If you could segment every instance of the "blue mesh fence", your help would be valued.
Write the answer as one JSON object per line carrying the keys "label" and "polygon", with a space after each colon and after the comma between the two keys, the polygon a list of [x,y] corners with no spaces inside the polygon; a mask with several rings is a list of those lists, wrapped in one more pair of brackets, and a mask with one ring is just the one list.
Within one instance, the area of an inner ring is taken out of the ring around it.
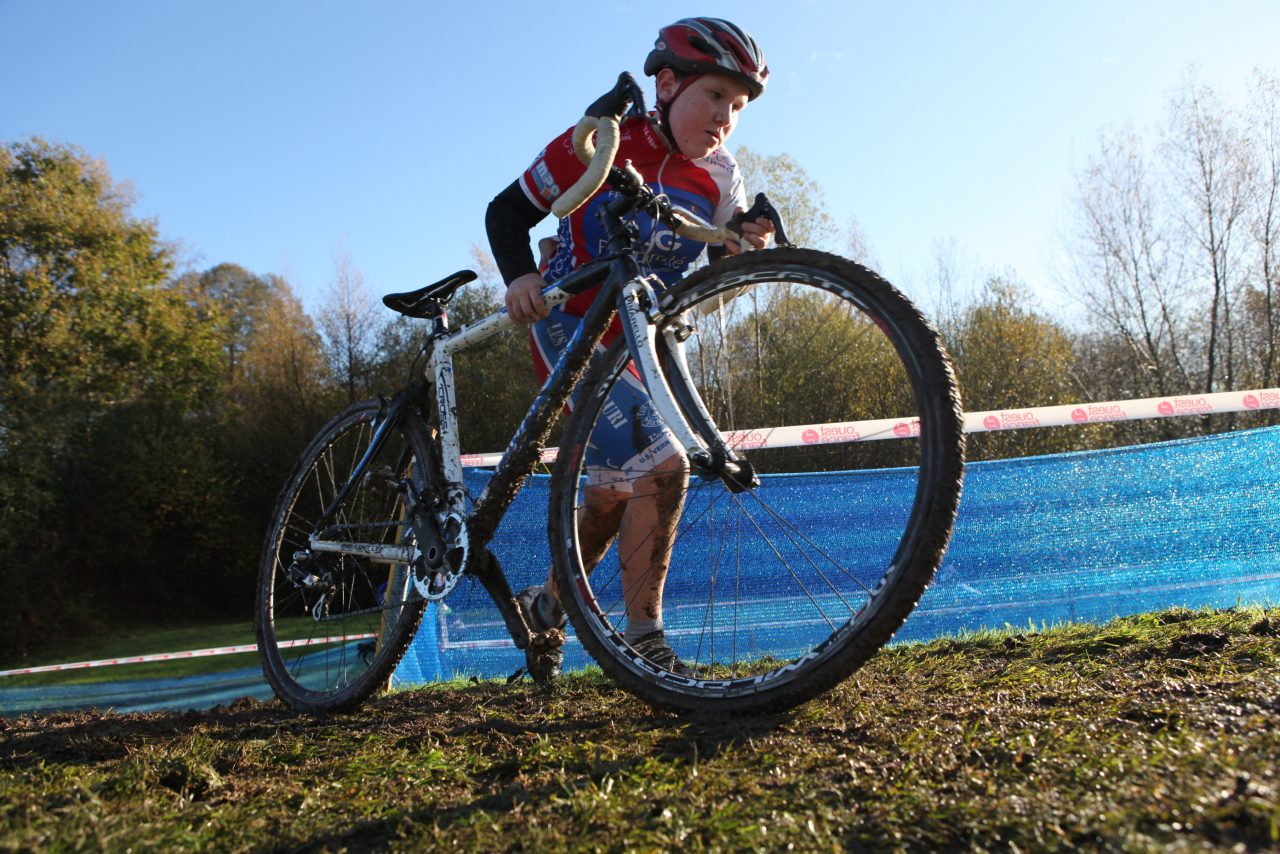
{"label": "blue mesh fence", "polygon": [[[1198,607],[1280,603],[1280,503],[1274,499],[1280,480],[1280,428],[1267,428],[1155,445],[970,464],[952,547],[935,581],[898,635],[898,640],[919,640],[979,628],[1093,621],[1176,606]],[[464,580],[443,606],[430,605],[418,635],[393,679],[400,686],[468,676],[493,677],[512,673],[524,663],[483,588]],[[880,554],[899,530],[901,520],[885,508],[902,507],[915,482],[913,471],[895,470],[819,477],[775,477],[768,485],[772,498],[859,539],[848,550]],[[0,715],[90,707],[138,710],[205,708],[245,695],[271,696],[256,666],[230,673],[73,686],[0,690]],[[534,477],[502,523],[493,545],[515,590],[544,579],[549,559],[546,533],[547,477]],[[711,569],[695,562],[682,562],[676,557],[666,593],[665,619],[678,632],[697,632],[680,615],[700,610]],[[762,594],[755,623],[772,643],[790,641],[778,628],[787,618]],[[571,634],[566,650],[566,669],[579,668],[590,662]],[[469,486],[477,496],[488,474],[469,472]]]}
{"label": "blue mesh fence", "polygon": [[[1093,621],[1174,606],[1217,607],[1280,601],[1280,504],[1274,497],[1280,478],[1280,428],[1268,428],[1146,446],[970,464],[953,543],[935,581],[896,638],[914,641],[979,628]],[[472,675],[491,677],[512,674],[523,662],[482,587],[464,583],[443,606],[431,606],[417,638],[395,676],[397,684],[407,685]],[[884,553],[874,541],[901,531],[897,518],[886,518],[884,508],[901,507],[915,482],[914,471],[898,470],[820,477],[780,477],[767,484],[772,499],[809,514],[836,514],[831,520],[851,531],[847,553]],[[546,535],[547,477],[534,477],[507,515],[492,546],[516,590],[543,580],[549,560]],[[664,599],[666,619],[678,632],[681,609],[700,610],[711,568],[676,556]],[[758,623],[768,625],[772,642],[787,643],[777,628],[786,618],[762,595]],[[572,637],[566,647],[566,670],[584,666],[588,659]],[[474,472],[471,486],[477,495],[487,475]]]}

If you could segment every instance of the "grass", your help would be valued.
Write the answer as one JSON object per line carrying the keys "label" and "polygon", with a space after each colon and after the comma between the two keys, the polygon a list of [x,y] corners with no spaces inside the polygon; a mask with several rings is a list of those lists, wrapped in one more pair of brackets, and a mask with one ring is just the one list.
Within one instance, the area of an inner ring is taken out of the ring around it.
{"label": "grass", "polygon": [[[240,621],[205,624],[180,628],[159,628],[139,629],[123,634],[76,641],[69,640],[20,661],[0,661],[0,670],[21,668],[52,664],[120,658],[149,654],[255,644],[253,623]],[[4,677],[0,677],[0,689],[89,683],[151,678],[172,678],[232,670],[257,665],[257,652],[243,654],[187,659]]]}
{"label": "grass", "polygon": [[[22,661],[3,664],[0,669],[16,669],[41,665],[122,658],[151,654],[256,644],[256,637],[252,623],[236,622],[209,624],[183,628],[139,629],[126,634],[83,642],[64,643],[55,649]],[[158,678],[175,678],[224,672],[250,667],[258,667],[260,660],[257,650],[245,653],[138,663],[0,677],[0,689],[87,684]],[[282,639],[304,638],[315,635],[315,623],[308,617],[279,621],[276,625],[277,636]]]}
{"label": "grass", "polygon": [[0,661],[0,669],[41,665],[73,661],[120,657],[150,653],[229,646],[254,642],[254,629],[251,621],[236,621],[191,625],[179,628],[142,628],[115,635],[97,636],[81,639],[68,639],[19,661],[7,660]]}
{"label": "grass", "polygon": [[790,713],[730,719],[681,717],[653,712],[597,675],[566,677],[550,692],[522,684],[453,685],[389,694],[350,714],[319,718],[292,715],[277,705],[245,701],[206,713],[127,715],[68,714],[0,720],[0,850],[413,850],[451,848],[463,850],[939,850],[1266,850],[1280,847],[1280,609],[1214,612],[1180,610],[1034,633],[998,632],[888,649],[835,691]]}

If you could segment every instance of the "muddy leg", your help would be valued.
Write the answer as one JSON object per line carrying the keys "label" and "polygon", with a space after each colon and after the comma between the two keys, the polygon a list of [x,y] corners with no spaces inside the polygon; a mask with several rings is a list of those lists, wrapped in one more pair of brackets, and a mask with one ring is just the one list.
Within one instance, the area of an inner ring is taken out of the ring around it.
{"label": "muddy leg", "polygon": [[[577,511],[578,537],[584,564],[589,574],[601,560],[618,533],[631,493],[618,491],[604,486],[587,486],[584,492],[584,503]],[[545,589],[551,596],[558,598],[552,572],[549,568]]]}
{"label": "muddy leg", "polygon": [[619,558],[622,564],[622,581],[629,620],[660,620],[662,615],[662,597],[674,539],[683,506],[683,500],[688,481],[688,469],[683,455],[677,454],[660,463],[647,475],[637,480],[634,491],[622,516],[618,547]]}

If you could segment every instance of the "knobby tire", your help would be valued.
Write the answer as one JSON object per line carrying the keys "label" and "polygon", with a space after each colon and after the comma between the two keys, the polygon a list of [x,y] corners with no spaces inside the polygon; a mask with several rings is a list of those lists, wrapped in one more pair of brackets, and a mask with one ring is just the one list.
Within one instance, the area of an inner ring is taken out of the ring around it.
{"label": "knobby tire", "polygon": [[[617,541],[592,572],[579,540],[578,510],[587,500],[584,460],[609,390],[624,372],[628,354],[622,341],[597,356],[576,397],[553,476],[549,523],[554,579],[580,644],[619,685],[660,709],[716,713],[778,711],[810,700],[843,681],[886,644],[912,612],[944,557],[960,498],[964,461],[961,403],[952,366],[937,332],[907,298],[876,274],[843,258],[812,250],[776,249],[729,257],[689,276],[659,299],[666,317],[688,310],[700,329],[690,346],[705,367],[712,346],[735,356],[700,374],[700,391],[720,428],[766,427],[776,422],[732,423],[750,417],[800,424],[904,415],[918,419],[918,437],[837,446],[813,430],[813,447],[742,452],[767,476],[760,489],[698,497],[720,486],[693,479],[683,494],[684,508],[666,584],[667,593],[701,571],[688,598],[702,600],[700,617],[688,605],[666,608],[667,636],[695,676],[681,676],[641,658],[624,640],[626,593]],[[806,477],[828,490],[845,490],[822,511],[832,519],[814,522],[768,505],[798,477]],[[901,535],[875,548],[851,548],[840,537],[877,538],[877,491],[859,485],[878,478],[905,484],[896,503],[885,498],[884,515],[900,520]],[[770,387],[791,383],[807,394],[807,411],[769,410]],[[754,551],[763,573],[743,569],[751,535],[766,543]],[[783,308],[806,320],[784,340]],[[751,415],[733,412],[749,395],[759,402]],[[711,542],[705,562],[691,551],[699,538]],[[812,623],[811,635],[769,643]],[[759,651],[755,658],[738,647],[747,636]],[[894,424],[900,435],[911,434],[911,418]],[[746,605],[748,586],[755,585],[754,604]],[[753,362],[758,369],[754,382],[744,367]],[[742,285],[754,285],[754,292],[736,296]],[[736,371],[741,385],[727,389]]]}
{"label": "knobby tire", "polygon": [[[408,567],[377,563],[348,555],[320,557],[317,566],[333,580],[325,594],[298,586],[287,572],[295,552],[307,549],[307,540],[320,509],[333,498],[367,448],[381,411],[380,401],[369,400],[350,405],[320,431],[302,455],[278,499],[259,570],[255,624],[264,674],[281,701],[298,711],[321,713],[351,709],[387,685],[423,617],[424,602],[411,584]],[[351,527],[337,536],[359,541],[404,544],[412,540],[405,520],[402,494],[391,488],[397,478],[411,478],[421,491],[425,479],[421,460],[432,458],[423,428],[413,418],[404,418],[402,430],[391,435],[370,469],[375,473],[362,479],[345,499],[333,521]],[[313,616],[318,596],[328,596],[321,622]],[[299,646],[286,646],[288,641],[310,642]]]}

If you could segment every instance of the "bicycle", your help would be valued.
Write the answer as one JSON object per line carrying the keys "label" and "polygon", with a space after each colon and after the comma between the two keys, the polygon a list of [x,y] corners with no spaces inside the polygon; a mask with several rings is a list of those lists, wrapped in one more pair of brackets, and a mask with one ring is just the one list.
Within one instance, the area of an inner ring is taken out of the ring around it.
{"label": "bicycle", "polygon": [[[888,641],[913,609],[940,564],[957,510],[965,462],[959,391],[939,335],[907,298],[870,270],[835,255],[790,246],[776,212],[762,195],[749,215],[773,218],[778,247],[721,259],[665,290],[640,265],[632,219],[644,212],[682,236],[717,243],[725,236],[653,192],[630,166],[613,164],[620,118],[645,107],[637,83],[624,73],[615,88],[589,107],[573,138],[588,171],[553,209],[561,218],[607,182],[612,192],[600,215],[608,250],[543,291],[551,307],[599,285],[582,327],[546,380],[482,493],[473,499],[463,482],[452,355],[514,325],[504,310],[453,331],[448,325],[448,301],[477,275],[465,270],[416,291],[383,297],[390,309],[431,322],[423,373],[392,397],[352,404],[323,428],[303,454],[279,499],[259,571],[256,624],[264,674],[281,700],[301,712],[349,709],[385,686],[419,625],[426,603],[445,599],[464,576],[481,581],[537,680],[548,653],[567,641],[561,630],[532,631],[489,544],[499,521],[536,465],[560,411],[574,401],[554,468],[548,528],[555,584],[578,641],[616,683],[655,706],[678,710],[751,711],[784,709],[815,697],[845,679]],[[669,546],[667,633],[693,675],[668,671],[635,652],[625,641],[626,603],[617,541],[602,556],[583,554],[578,525],[587,494],[583,458],[614,382],[640,377],[657,415],[684,452],[678,529]],[[616,316],[624,333],[606,348],[598,346]],[[814,483],[826,494],[813,502]]]}

